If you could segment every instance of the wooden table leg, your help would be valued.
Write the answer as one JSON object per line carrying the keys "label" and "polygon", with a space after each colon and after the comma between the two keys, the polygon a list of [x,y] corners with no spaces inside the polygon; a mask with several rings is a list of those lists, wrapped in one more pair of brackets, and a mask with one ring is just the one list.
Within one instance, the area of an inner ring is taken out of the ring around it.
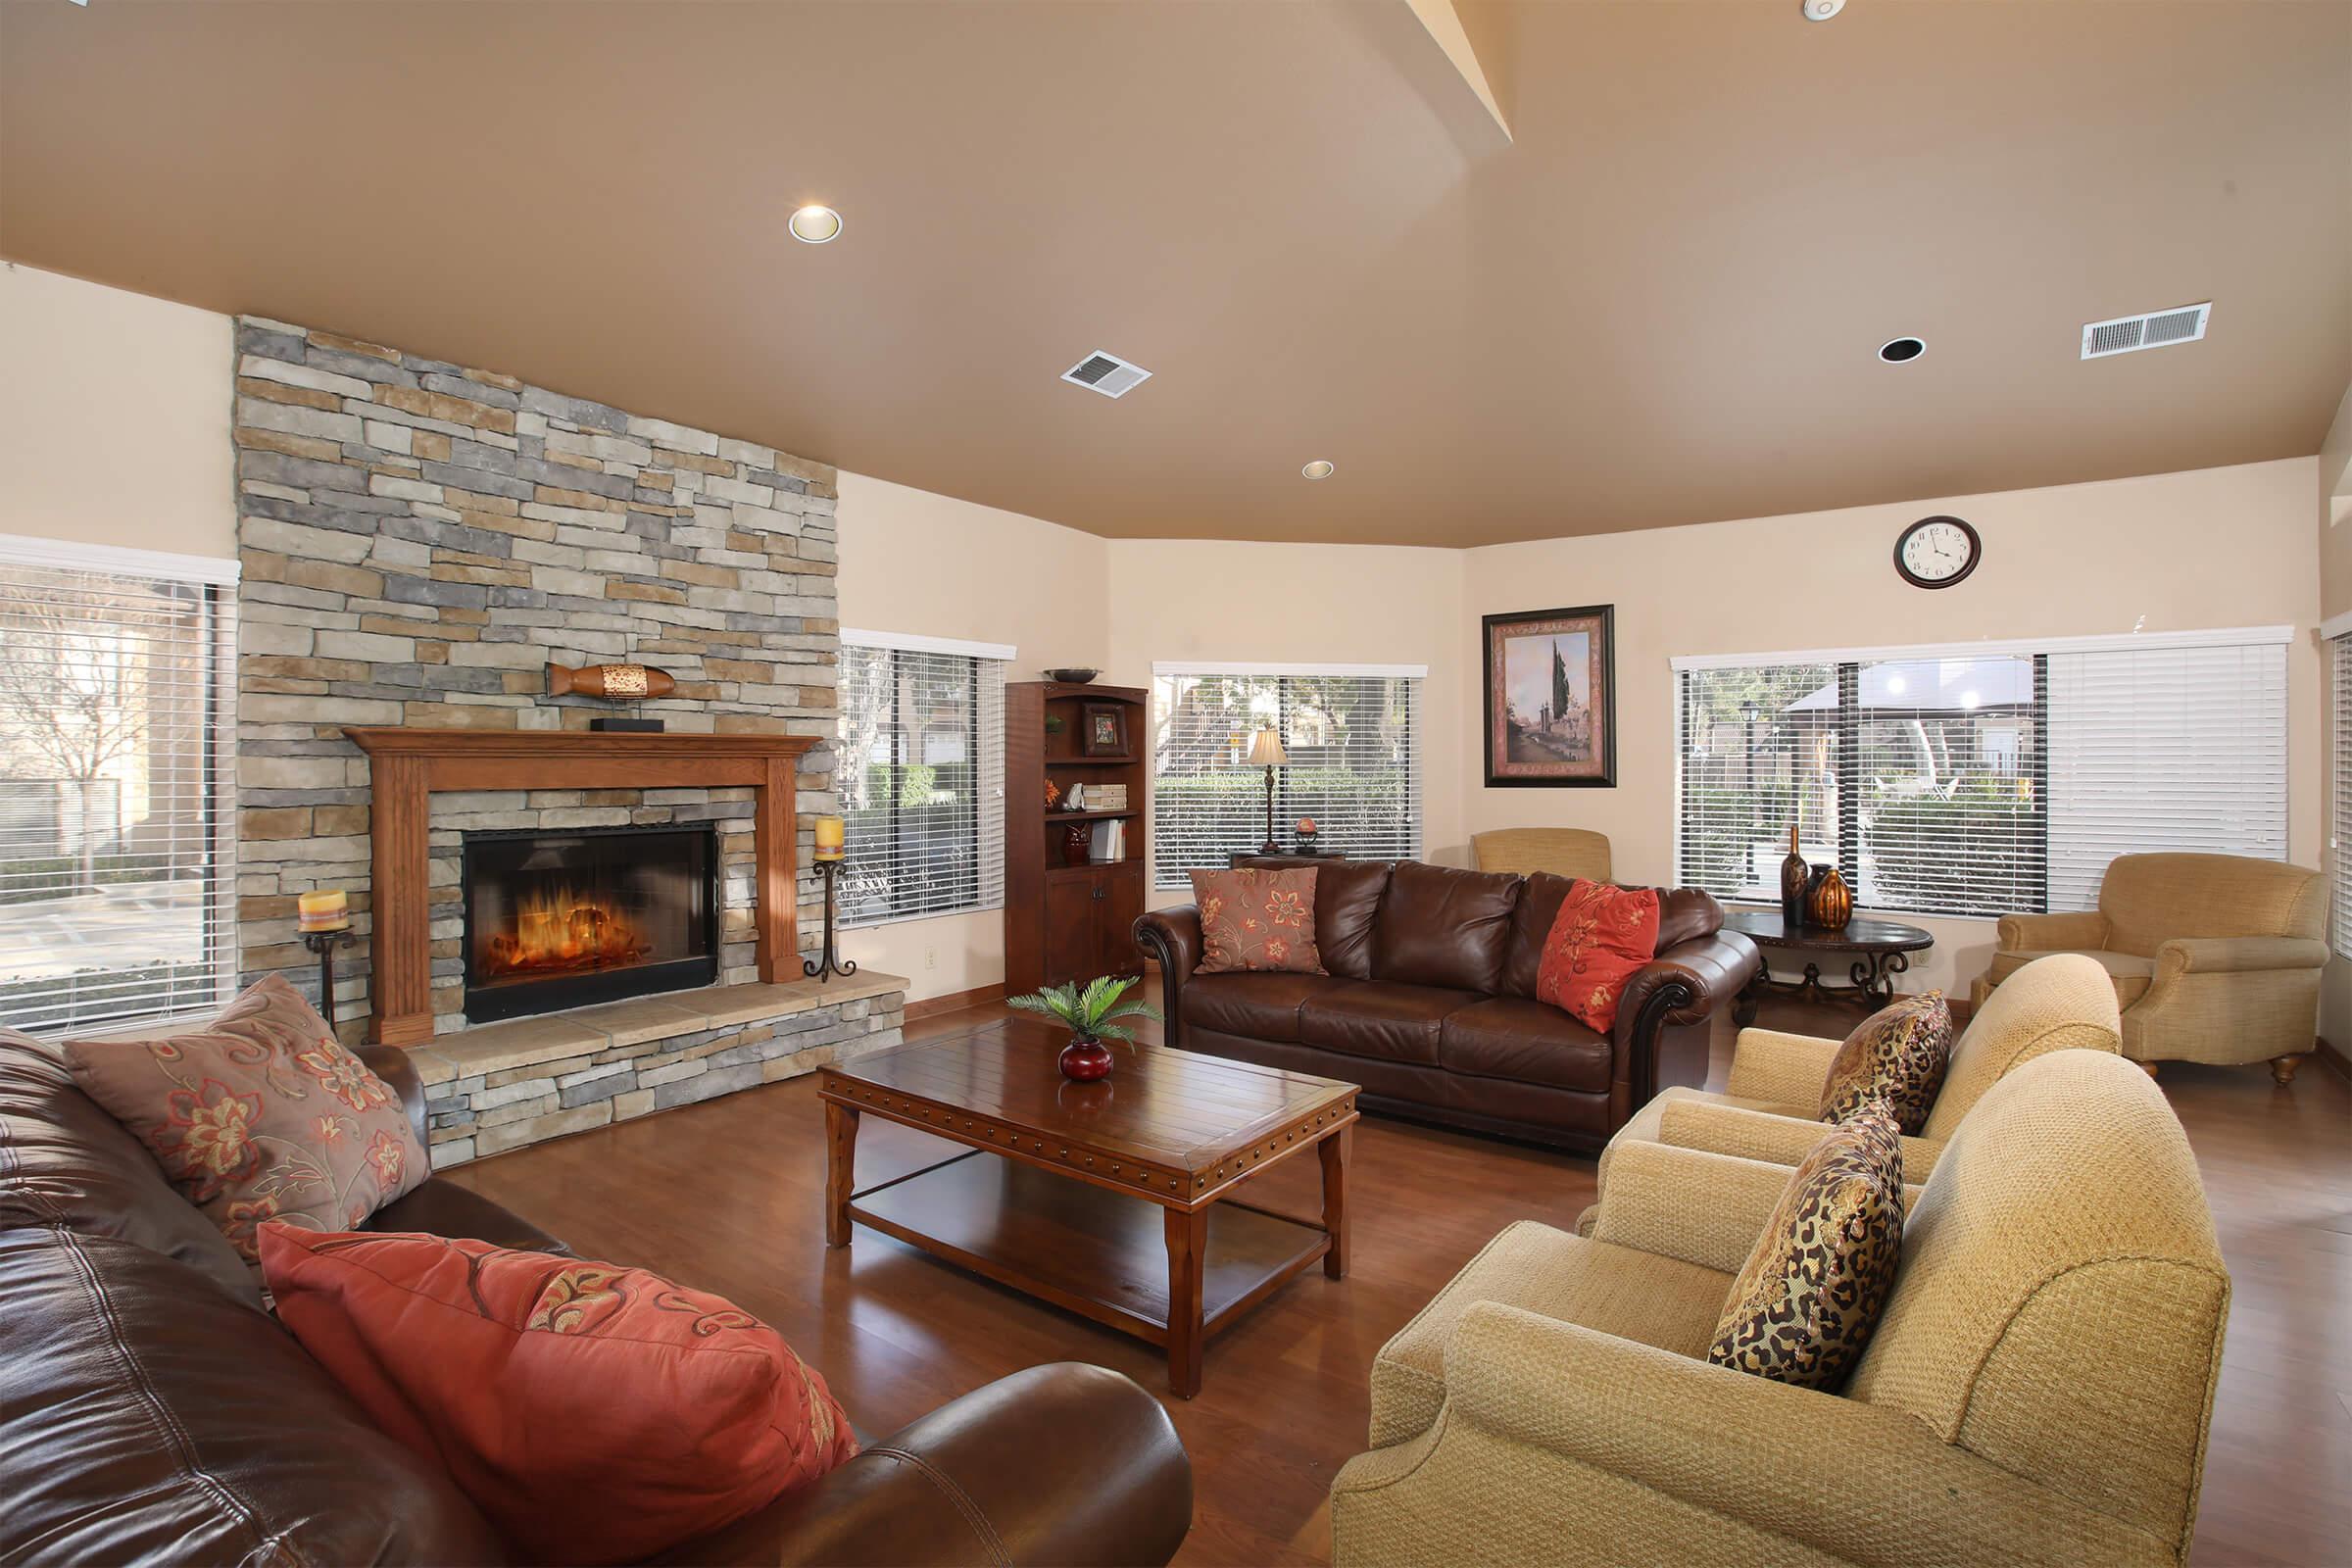
{"label": "wooden table leg", "polygon": [[1169,1262],[1170,1300],[1167,1343],[1171,1392],[1179,1397],[1192,1397],[1199,1392],[1202,1377],[1203,1311],[1202,1295],[1205,1251],[1206,1208],[1190,1212],[1170,1208],[1164,1210],[1165,1237]]}
{"label": "wooden table leg", "polygon": [[1325,1275],[1336,1280],[1346,1278],[1348,1264],[1348,1216],[1347,1197],[1347,1165],[1351,1149],[1352,1129],[1351,1124],[1324,1137],[1317,1146],[1322,1172],[1323,1192],[1323,1227],[1332,1241],[1323,1260]]}
{"label": "wooden table leg", "polygon": [[825,1226],[827,1247],[838,1248],[849,1244],[851,1233],[850,1203],[854,1186],[855,1149],[859,1117],[857,1109],[829,1100],[825,1102],[827,1160]]}

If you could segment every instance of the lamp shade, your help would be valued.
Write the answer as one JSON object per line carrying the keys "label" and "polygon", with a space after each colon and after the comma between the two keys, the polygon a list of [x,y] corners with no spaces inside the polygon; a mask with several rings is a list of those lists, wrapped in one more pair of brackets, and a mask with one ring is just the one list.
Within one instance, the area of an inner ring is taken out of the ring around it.
{"label": "lamp shade", "polygon": [[1279,731],[1274,725],[1266,725],[1255,732],[1246,765],[1256,767],[1268,767],[1286,765],[1288,760]]}

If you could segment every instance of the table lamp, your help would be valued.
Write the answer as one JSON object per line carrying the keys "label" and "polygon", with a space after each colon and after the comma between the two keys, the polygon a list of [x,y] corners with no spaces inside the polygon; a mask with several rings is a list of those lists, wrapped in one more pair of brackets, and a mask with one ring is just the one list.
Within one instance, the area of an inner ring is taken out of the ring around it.
{"label": "table lamp", "polygon": [[1263,855],[1278,855],[1283,852],[1274,837],[1274,769],[1287,764],[1288,760],[1278,728],[1272,724],[1265,724],[1254,733],[1246,765],[1263,767],[1265,783],[1265,840],[1257,852]]}

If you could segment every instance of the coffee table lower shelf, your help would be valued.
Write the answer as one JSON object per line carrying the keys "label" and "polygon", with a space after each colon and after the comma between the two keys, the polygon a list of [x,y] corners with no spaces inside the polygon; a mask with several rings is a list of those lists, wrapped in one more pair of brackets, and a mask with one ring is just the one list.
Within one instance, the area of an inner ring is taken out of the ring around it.
{"label": "coffee table lower shelf", "polygon": [[[1168,1346],[1171,1301],[1163,1207],[976,1150],[911,1175],[851,1196],[851,1218],[975,1273],[1162,1348]],[[1208,1206],[1201,1293],[1202,1334],[1211,1335],[1328,1253],[1332,1240],[1321,1228],[1227,1200]]]}

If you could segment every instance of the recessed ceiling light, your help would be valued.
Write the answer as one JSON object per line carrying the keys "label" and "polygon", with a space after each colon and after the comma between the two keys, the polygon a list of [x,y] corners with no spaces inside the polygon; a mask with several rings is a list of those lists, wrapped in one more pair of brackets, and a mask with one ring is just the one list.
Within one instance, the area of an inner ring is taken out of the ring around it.
{"label": "recessed ceiling light", "polygon": [[836,238],[842,230],[843,222],[840,213],[827,206],[812,204],[800,208],[792,215],[788,225],[794,237],[810,244],[824,244]]}
{"label": "recessed ceiling light", "polygon": [[1806,20],[1817,23],[1829,21],[1838,15],[1843,8],[1845,0],[1801,0],[1801,10]]}
{"label": "recessed ceiling light", "polygon": [[1890,364],[1901,364],[1911,362],[1922,356],[1925,350],[1924,340],[1909,335],[1891,339],[1881,345],[1877,356],[1884,362]]}
{"label": "recessed ceiling light", "polygon": [[1320,480],[1331,476],[1335,470],[1335,465],[1327,460],[1315,460],[1304,465],[1301,469],[1302,476],[1310,480]]}

